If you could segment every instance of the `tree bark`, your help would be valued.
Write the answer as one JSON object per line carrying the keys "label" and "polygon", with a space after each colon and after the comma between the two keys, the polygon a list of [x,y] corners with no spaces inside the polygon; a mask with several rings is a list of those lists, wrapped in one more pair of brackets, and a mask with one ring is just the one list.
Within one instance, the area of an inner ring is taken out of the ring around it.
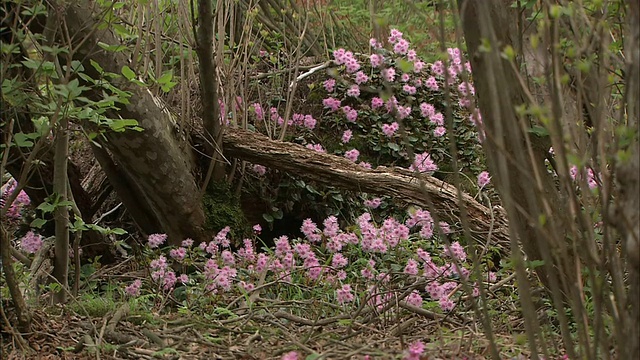
{"label": "tree bark", "polygon": [[[112,80],[115,86],[132,94],[128,104],[119,103],[120,111],[109,114],[113,118],[135,119],[144,130],[140,132],[128,130],[123,132],[107,131],[101,143],[114,163],[113,172],[107,172],[110,181],[121,196],[126,188],[126,205],[135,203],[136,207],[126,206],[132,217],[144,232],[162,232],[168,234],[170,244],[179,244],[184,238],[203,239],[204,212],[198,196],[199,192],[193,175],[194,163],[186,141],[178,138],[173,130],[175,121],[163,104],[146,89],[123,79]],[[64,20],[69,34],[73,34],[74,59],[83,62],[86,74],[97,80],[101,76],[88,61],[93,59],[107,72],[119,74],[129,62],[125,54],[105,50],[99,46],[99,42],[111,45],[119,43],[109,30],[100,28],[100,8],[94,1],[84,0],[65,5],[57,4],[58,8],[65,8]],[[99,90],[87,95],[95,100],[103,96]]]}
{"label": "tree bark", "polygon": [[387,195],[414,205],[427,209],[427,197],[431,200],[441,219],[453,224],[460,224],[460,205],[464,206],[469,214],[471,229],[477,240],[486,242],[489,237],[493,245],[498,245],[506,252],[509,246],[508,228],[505,219],[499,214],[484,206],[466,194],[459,200],[455,187],[436,178],[426,175],[421,176],[423,183],[417,178],[415,173],[405,169],[380,167],[374,170],[367,170],[344,158],[311,150],[297,144],[272,140],[263,135],[238,129],[226,128],[223,139],[226,154],[274,169],[287,172],[308,180],[344,189],[373,194]]}
{"label": "tree bark", "polygon": [[531,119],[517,113],[516,108],[522,105],[530,105],[519,80],[508,60],[502,58],[501,53],[505,47],[522,48],[517,35],[523,30],[516,28],[518,15],[509,0],[496,0],[480,3],[475,1],[459,0],[463,29],[473,71],[473,80],[477,93],[487,139],[483,144],[494,183],[500,195],[509,219],[509,223],[515,237],[519,241],[529,260],[553,260],[536,269],[542,282],[550,288],[557,284],[566,296],[574,289],[575,270],[567,264],[575,264],[572,260],[574,256],[566,243],[549,241],[548,245],[541,245],[543,239],[550,239],[546,234],[552,234],[557,239],[563,238],[569,228],[569,213],[566,203],[547,170],[544,161],[550,145],[549,139],[537,137],[531,133],[527,133],[532,127]]}

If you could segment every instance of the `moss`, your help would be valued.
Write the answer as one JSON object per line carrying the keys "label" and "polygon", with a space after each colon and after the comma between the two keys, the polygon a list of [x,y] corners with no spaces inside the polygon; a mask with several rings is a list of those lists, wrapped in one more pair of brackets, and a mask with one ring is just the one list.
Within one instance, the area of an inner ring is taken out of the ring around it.
{"label": "moss", "polygon": [[213,182],[208,186],[207,191],[203,197],[203,203],[206,217],[205,226],[205,230],[209,231],[216,232],[227,226],[230,226],[230,234],[228,238],[239,243],[246,236],[250,234],[250,226],[242,210],[239,197],[234,194],[229,184],[223,182],[219,183]]}

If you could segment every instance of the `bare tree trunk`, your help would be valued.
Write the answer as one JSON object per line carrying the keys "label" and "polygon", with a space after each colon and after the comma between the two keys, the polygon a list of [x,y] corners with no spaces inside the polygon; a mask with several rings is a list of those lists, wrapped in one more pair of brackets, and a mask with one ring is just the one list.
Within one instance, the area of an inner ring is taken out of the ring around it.
{"label": "bare tree trunk", "polygon": [[[518,16],[511,6],[511,0],[494,0],[480,4],[474,1],[460,0],[459,4],[462,17],[462,23],[479,100],[479,106],[482,113],[487,140],[483,144],[493,179],[509,218],[510,227],[530,260],[542,260],[551,256],[550,249],[539,246],[539,240],[546,237],[545,233],[560,234],[566,231],[568,223],[566,205],[547,171],[544,163],[550,144],[549,140],[526,133],[534,125],[525,117],[515,112],[517,107],[528,103],[518,78],[507,61],[502,59],[501,53],[506,46],[520,47],[516,22]],[[542,281],[548,286],[555,281],[567,295],[574,283],[569,280],[563,284],[558,274],[564,274],[568,280],[576,277],[571,269],[562,269],[562,264],[546,264],[537,269]],[[572,263],[569,259],[573,256],[568,248],[562,244],[556,244],[558,248],[552,250],[556,256],[564,258],[563,263]],[[482,39],[489,40],[490,49],[486,49]],[[540,216],[546,216],[543,223]]]}
{"label": "bare tree trunk", "polygon": [[[204,214],[194,176],[194,162],[185,139],[179,139],[174,129],[175,120],[160,101],[146,89],[125,80],[112,80],[118,88],[129,91],[132,95],[128,104],[120,104],[120,111],[109,115],[114,118],[136,119],[144,131],[105,132],[106,141],[101,142],[113,164],[107,174],[117,193],[128,196],[126,205],[137,204],[127,208],[133,218],[144,232],[162,232],[168,234],[171,244],[177,244],[185,238],[202,239],[203,234]],[[54,5],[65,9],[64,19],[69,34],[73,34],[74,46],[74,59],[83,62],[86,74],[96,79],[101,76],[88,61],[93,59],[107,72],[119,74],[129,61],[123,53],[105,51],[97,43],[118,44],[117,40],[110,31],[99,28],[100,8],[92,1],[86,0],[64,5],[60,4]],[[89,95],[95,100],[103,96],[97,91]],[[126,194],[120,193],[126,189]]]}
{"label": "bare tree trunk", "polygon": [[[53,276],[61,287],[54,292],[53,301],[57,304],[62,304],[66,302],[68,287],[69,255],[69,208],[65,205],[58,205],[54,211],[56,240],[55,241],[55,258]],[[55,145],[54,180],[54,193],[57,197],[57,202],[61,203],[67,201],[67,165],[69,134],[68,133],[68,120],[65,116],[60,122],[56,134]]]}

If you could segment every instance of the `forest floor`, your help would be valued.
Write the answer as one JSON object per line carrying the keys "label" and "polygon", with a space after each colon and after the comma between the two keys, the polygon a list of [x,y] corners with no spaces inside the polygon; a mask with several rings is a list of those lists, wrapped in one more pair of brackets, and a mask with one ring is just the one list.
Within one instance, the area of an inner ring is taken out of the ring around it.
{"label": "forest floor", "polygon": [[[284,301],[261,298],[254,299],[252,306],[219,304],[206,313],[163,304],[151,307],[137,306],[135,302],[119,299],[109,292],[100,294],[82,294],[64,307],[49,306],[41,307],[33,313],[32,332],[15,337],[10,328],[4,327],[1,341],[2,359],[281,359],[294,350],[299,359],[489,359],[489,343],[470,308],[444,315],[398,302],[383,312],[372,312],[356,306],[343,312],[337,312],[338,305],[319,301]],[[521,322],[516,316],[502,314],[496,319],[493,330],[496,343],[502,359],[528,359]],[[421,357],[410,357],[407,349],[418,341],[425,345]],[[127,274],[115,274],[123,268],[114,267],[113,273],[103,268],[101,273],[112,280]],[[9,318],[14,315],[4,302],[3,307]],[[505,327],[496,324],[513,321]],[[164,309],[157,313],[154,309]]]}

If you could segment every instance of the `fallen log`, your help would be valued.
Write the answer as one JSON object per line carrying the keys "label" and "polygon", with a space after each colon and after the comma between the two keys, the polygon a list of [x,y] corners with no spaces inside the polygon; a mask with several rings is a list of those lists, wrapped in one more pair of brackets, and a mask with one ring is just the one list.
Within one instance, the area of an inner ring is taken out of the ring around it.
{"label": "fallen log", "polygon": [[391,196],[424,209],[429,209],[429,200],[439,219],[452,224],[461,224],[461,206],[466,209],[471,233],[474,238],[484,244],[489,240],[492,245],[496,245],[506,252],[509,248],[508,226],[504,217],[499,213],[490,209],[476,201],[470,196],[464,193],[458,199],[456,187],[429,175],[416,176],[414,172],[400,168],[379,167],[372,170],[368,170],[342,157],[314,151],[297,144],[272,140],[266,136],[235,128],[226,128],[223,138],[223,145],[226,154],[274,169],[291,173],[308,180],[352,191]]}

